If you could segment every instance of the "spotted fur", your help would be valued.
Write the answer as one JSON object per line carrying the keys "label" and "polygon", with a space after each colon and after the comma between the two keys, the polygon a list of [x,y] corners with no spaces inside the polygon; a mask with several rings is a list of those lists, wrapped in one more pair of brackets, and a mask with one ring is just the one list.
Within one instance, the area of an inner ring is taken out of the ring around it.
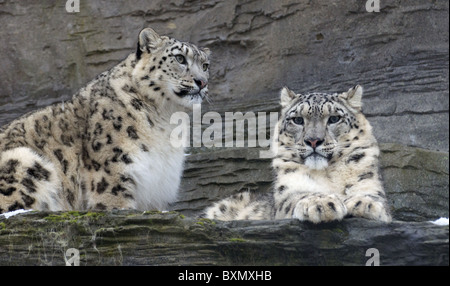
{"label": "spotted fur", "polygon": [[[205,211],[205,216],[212,219],[228,220],[245,218],[254,219],[272,219],[295,218],[316,223],[340,220],[347,216],[362,217],[387,222],[391,220],[378,169],[379,148],[373,135],[371,126],[361,111],[362,88],[357,86],[342,94],[326,94],[320,93],[296,94],[285,87],[281,93],[281,117],[277,125],[273,147],[274,156],[272,165],[276,175],[276,180],[269,201],[255,200],[240,200],[248,195],[237,196],[220,201]],[[250,203],[255,211],[247,210]]]}
{"label": "spotted fur", "polygon": [[0,213],[20,209],[50,210],[117,209],[127,208],[147,210],[156,209],[161,210],[176,199],[183,167],[184,153],[181,145],[170,141],[170,134],[174,126],[170,124],[170,116],[175,112],[191,107],[193,103],[199,103],[207,96],[209,72],[209,50],[160,35],[147,27],[139,35],[137,51],[110,70],[99,75],[78,92],[70,101],[53,105],[23,116],[0,129]]}

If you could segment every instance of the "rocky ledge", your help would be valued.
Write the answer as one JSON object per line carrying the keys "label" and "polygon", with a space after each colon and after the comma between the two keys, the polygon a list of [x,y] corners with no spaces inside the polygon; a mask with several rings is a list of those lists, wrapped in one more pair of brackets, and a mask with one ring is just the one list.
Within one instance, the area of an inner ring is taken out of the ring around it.
{"label": "rocky ledge", "polygon": [[449,127],[448,123],[449,105],[448,1],[393,0],[382,2],[381,13],[368,13],[363,1],[252,1],[185,0],[123,1],[82,1],[81,13],[68,14],[63,1],[0,1],[0,26],[15,29],[0,29],[0,36],[7,45],[0,45],[0,52],[6,56],[0,59],[0,126],[23,114],[54,102],[64,101],[93,77],[116,64],[135,48],[136,36],[140,29],[150,26],[162,34],[209,47],[213,52],[210,92],[212,104],[204,107],[204,112],[278,112],[279,89],[286,84],[295,91],[341,91],[359,83],[365,87],[364,110],[381,145],[381,168],[387,194],[396,221],[387,225],[361,219],[348,219],[338,223],[314,225],[293,220],[265,221],[214,222],[195,218],[205,207],[218,200],[241,190],[269,191],[272,185],[270,160],[260,158],[258,149],[233,148],[210,150],[191,150],[188,156],[178,203],[172,206],[173,213],[144,213],[130,212],[96,213],[85,212],[45,213],[33,212],[5,219],[0,217],[0,265],[65,265],[65,253],[72,248],[80,252],[80,265],[364,265],[376,257],[365,256],[368,249],[377,249],[381,265],[448,265],[448,226],[435,226],[427,221],[449,216]]}
{"label": "rocky ledge", "polygon": [[293,265],[363,265],[379,262],[380,265],[449,265],[449,226],[436,226],[428,221],[448,216],[448,153],[432,151],[395,144],[382,144],[381,168],[388,198],[395,221],[389,224],[354,218],[332,223],[316,225],[295,220],[219,222],[197,218],[203,209],[213,202],[243,189],[257,190],[263,192],[269,191],[272,184],[272,176],[269,159],[259,158],[259,148],[231,148],[220,150],[203,150],[188,156],[179,202],[172,206],[172,211],[167,213],[126,211],[108,212],[60,212],[56,213],[32,212],[7,218],[0,216],[0,265],[66,265],[66,253],[71,260],[74,248],[79,254],[81,265]]}
{"label": "rocky ledge", "polygon": [[73,264],[74,252],[79,253],[79,265],[234,265],[364,265],[368,264],[391,265],[449,265],[449,226],[436,226],[429,222],[407,222],[397,221],[387,224],[353,218],[338,222],[316,225],[295,220],[222,222],[186,217],[176,212],[146,212],[118,211],[109,213],[91,212],[64,212],[56,213],[34,212],[0,219],[0,265],[65,265],[66,261]]}

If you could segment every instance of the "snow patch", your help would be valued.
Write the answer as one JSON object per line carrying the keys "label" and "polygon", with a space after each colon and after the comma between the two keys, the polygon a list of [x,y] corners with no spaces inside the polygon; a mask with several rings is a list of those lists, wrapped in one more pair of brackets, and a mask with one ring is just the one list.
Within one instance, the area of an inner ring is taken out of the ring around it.
{"label": "snow patch", "polygon": [[449,225],[449,218],[444,218],[442,217],[434,221],[429,221],[432,223],[436,225],[445,226]]}
{"label": "snow patch", "polygon": [[21,210],[17,210],[1,214],[0,213],[0,218],[3,217],[5,217],[7,220],[10,216],[11,217],[19,214],[26,213],[34,210],[28,209],[30,210],[19,209]]}

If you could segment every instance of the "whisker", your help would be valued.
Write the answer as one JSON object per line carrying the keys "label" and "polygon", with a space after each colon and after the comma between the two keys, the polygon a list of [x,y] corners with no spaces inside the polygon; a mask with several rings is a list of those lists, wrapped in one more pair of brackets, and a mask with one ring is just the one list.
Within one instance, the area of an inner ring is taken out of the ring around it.
{"label": "whisker", "polygon": [[214,107],[214,104],[213,99],[210,98],[208,94],[206,94],[205,97],[205,99],[208,103],[209,104],[213,107]]}

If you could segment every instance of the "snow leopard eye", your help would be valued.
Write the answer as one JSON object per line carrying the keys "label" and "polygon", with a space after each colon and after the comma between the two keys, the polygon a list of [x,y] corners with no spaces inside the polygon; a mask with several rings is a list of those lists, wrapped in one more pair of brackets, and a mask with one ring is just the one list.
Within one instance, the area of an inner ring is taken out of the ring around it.
{"label": "snow leopard eye", "polygon": [[341,118],[340,116],[330,116],[328,120],[329,125],[330,124],[334,124],[339,122]]}
{"label": "snow leopard eye", "polygon": [[202,65],[202,68],[205,73],[209,68],[209,64],[205,63]]}
{"label": "snow leopard eye", "polygon": [[303,125],[304,123],[304,119],[301,117],[296,117],[292,118],[293,123],[297,125]]}
{"label": "snow leopard eye", "polygon": [[179,63],[184,65],[184,64],[188,63],[186,61],[186,58],[182,55],[176,55],[175,58]]}

